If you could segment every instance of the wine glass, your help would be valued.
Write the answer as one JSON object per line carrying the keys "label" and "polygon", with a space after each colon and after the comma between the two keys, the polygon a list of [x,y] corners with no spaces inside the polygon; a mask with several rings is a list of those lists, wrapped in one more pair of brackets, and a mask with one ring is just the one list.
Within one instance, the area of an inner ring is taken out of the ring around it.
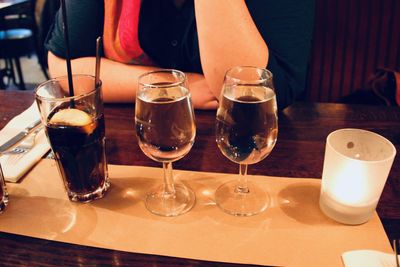
{"label": "wine glass", "polygon": [[190,150],[194,142],[196,130],[193,107],[192,108],[191,96],[187,86],[186,75],[182,72],[177,70],[167,69],[149,72],[144,74],[139,77],[139,87],[137,93],[135,108],[135,123],[139,146],[145,155],[152,159],[163,164],[164,179],[164,183],[153,191],[147,194],[145,201],[146,206],[149,211],[155,214],[165,216],[176,216],[184,213],[190,210],[193,206],[195,202],[195,195],[192,190],[181,183],[175,183],[172,171],[172,162],[176,161],[184,157]]}
{"label": "wine glass", "polygon": [[269,155],[276,143],[278,131],[277,106],[271,72],[265,69],[248,66],[239,66],[228,70],[225,76],[219,106],[216,117],[216,140],[219,148],[223,155],[240,166],[238,180],[230,181],[220,186],[215,193],[216,204],[224,211],[235,216],[250,216],[262,212],[268,207],[270,200],[269,194],[254,183],[247,180],[247,165],[259,162]]}

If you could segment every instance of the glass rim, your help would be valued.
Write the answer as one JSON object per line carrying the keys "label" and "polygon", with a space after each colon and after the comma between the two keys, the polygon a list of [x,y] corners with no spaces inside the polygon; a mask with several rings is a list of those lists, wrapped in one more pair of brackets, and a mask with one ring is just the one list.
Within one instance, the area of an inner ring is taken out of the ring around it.
{"label": "glass rim", "polygon": [[[45,81],[36,86],[35,91],[34,89],[35,94],[35,98],[44,101],[62,102],[67,101],[78,99],[91,95],[98,91],[101,87],[102,86],[102,82],[99,78],[98,84],[95,84],[94,88],[88,92],[72,96],[56,97],[50,97],[42,96],[37,93],[39,89],[40,88],[52,82],[61,80],[68,79],[68,75],[64,75],[62,76],[58,76]],[[73,74],[74,77],[88,77],[92,78],[95,83],[95,76],[88,74]]]}
{"label": "glass rim", "polygon": [[[155,70],[147,72],[144,73],[139,76],[138,79],[139,84],[145,87],[156,88],[164,88],[175,87],[185,82],[187,78],[185,73],[179,70],[173,69],[157,69],[159,70]],[[181,78],[180,81],[175,82],[163,85],[157,84],[157,85],[149,83],[142,82],[143,77],[153,74],[157,74],[155,73],[175,73],[179,74]]]}
{"label": "glass rim", "polygon": [[229,74],[235,70],[240,69],[252,69],[260,71],[266,73],[268,77],[264,78],[252,79],[252,81],[259,81],[261,82],[273,79],[273,73],[269,70],[265,68],[258,67],[254,66],[247,65],[243,66],[236,66],[231,68],[227,70],[225,74],[225,78],[228,77],[234,81],[237,82],[243,79],[235,77]]}
{"label": "glass rim", "polygon": [[[365,162],[368,164],[376,164],[392,160],[396,155],[396,149],[392,142],[390,141],[386,138],[381,135],[371,131],[362,129],[352,128],[341,128],[343,129],[338,129],[330,133],[327,137],[326,141],[326,145],[330,147],[336,154],[349,160],[351,160],[357,162]],[[353,158],[346,155],[338,151],[338,149],[334,147],[331,143],[331,138],[332,140],[333,136],[341,132],[347,132],[345,131],[362,132],[368,134],[377,138],[381,140],[388,145],[391,149],[390,154],[386,157],[382,159],[378,160],[365,160]]]}

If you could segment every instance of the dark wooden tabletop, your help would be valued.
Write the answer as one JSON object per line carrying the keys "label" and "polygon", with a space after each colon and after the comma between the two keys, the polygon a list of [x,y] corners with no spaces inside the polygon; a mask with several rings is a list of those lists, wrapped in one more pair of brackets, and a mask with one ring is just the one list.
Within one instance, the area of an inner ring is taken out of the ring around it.
{"label": "dark wooden tabletop", "polygon": [[[273,151],[265,160],[249,167],[249,174],[290,177],[321,178],[326,137],[332,131],[342,128],[358,128],[373,131],[389,139],[400,152],[400,108],[393,107],[344,105],[340,104],[298,103],[284,110],[279,116],[279,130],[278,141]],[[98,265],[135,266],[241,266],[236,264],[225,264],[202,261],[125,252],[81,246],[4,233],[0,233],[0,253],[1,265],[58,266],[93,266]],[[147,158],[138,147],[134,130],[134,105],[113,105],[105,106],[107,146],[107,156],[110,164],[138,165],[159,167],[161,165]],[[202,111],[196,110],[197,134],[195,144],[187,156],[174,164],[174,169],[214,172],[238,173],[238,166],[222,156],[215,143],[214,130],[215,111]],[[400,161],[397,155],[382,194],[377,210],[389,239],[400,238]],[[33,93],[18,91],[0,91],[0,130],[11,119],[29,106],[33,101]]]}

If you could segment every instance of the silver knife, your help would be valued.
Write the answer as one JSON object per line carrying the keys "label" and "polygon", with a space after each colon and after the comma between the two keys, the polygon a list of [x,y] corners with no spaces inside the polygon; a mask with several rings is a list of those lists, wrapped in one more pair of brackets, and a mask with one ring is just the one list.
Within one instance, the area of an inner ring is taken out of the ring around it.
{"label": "silver knife", "polygon": [[10,139],[0,146],[0,153],[2,153],[6,151],[17,143],[29,134],[31,130],[33,130],[36,126],[40,124],[40,119],[38,119],[31,124],[16,135]]}

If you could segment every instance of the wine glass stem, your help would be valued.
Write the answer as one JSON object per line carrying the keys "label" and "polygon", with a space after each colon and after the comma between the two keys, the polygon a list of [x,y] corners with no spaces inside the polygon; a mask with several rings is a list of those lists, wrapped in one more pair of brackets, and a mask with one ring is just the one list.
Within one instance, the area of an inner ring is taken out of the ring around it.
{"label": "wine glass stem", "polygon": [[173,177],[172,168],[172,163],[170,162],[163,162],[164,181],[164,194],[167,196],[174,196],[175,194],[175,190]]}
{"label": "wine glass stem", "polygon": [[247,183],[247,164],[240,164],[238,185],[237,185],[235,189],[235,193],[249,193],[249,189]]}

